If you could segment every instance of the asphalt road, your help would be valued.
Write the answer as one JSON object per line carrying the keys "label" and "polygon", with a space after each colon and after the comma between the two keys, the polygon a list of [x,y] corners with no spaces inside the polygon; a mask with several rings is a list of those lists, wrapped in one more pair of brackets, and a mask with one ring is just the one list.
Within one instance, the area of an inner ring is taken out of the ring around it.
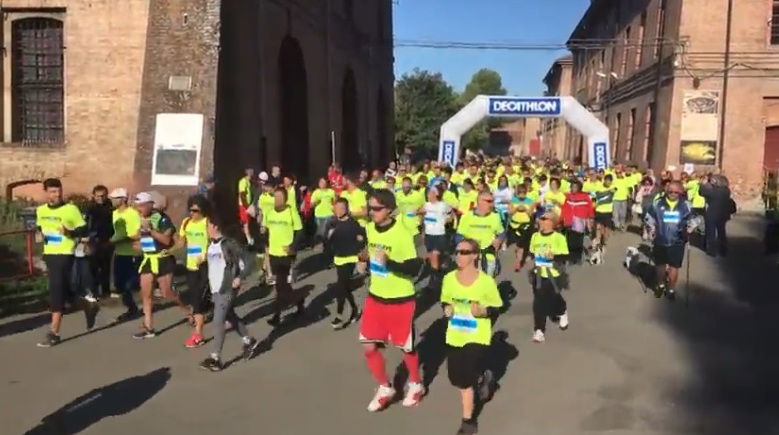
{"label": "asphalt road", "polygon": [[[621,264],[626,247],[640,243],[636,234],[619,234],[612,240],[604,265],[571,268],[571,288],[566,293],[572,327],[564,332],[551,325],[544,344],[532,344],[532,300],[526,276],[504,269],[499,281],[508,281],[519,293],[497,323],[490,363],[499,376],[500,388],[480,416],[481,434],[755,434],[779,433],[777,355],[777,267],[775,259],[762,256],[760,219],[742,215],[729,224],[732,250],[729,258],[710,258],[697,249],[692,249],[689,286],[681,285],[677,302],[654,299]],[[99,315],[96,330],[86,335],[83,315],[78,313],[65,317],[61,345],[47,350],[34,346],[45,331],[46,313],[0,319],[0,386],[0,434],[38,433],[141,434],[173,433],[192,434],[454,434],[459,424],[459,395],[447,380],[440,310],[434,306],[416,320],[424,378],[430,382],[429,394],[418,408],[405,409],[398,404],[376,415],[365,410],[375,387],[365,367],[355,328],[332,332],[326,310],[334,308],[326,284],[335,280],[334,271],[322,271],[302,280],[297,287],[311,286],[309,314],[272,337],[272,348],[248,362],[237,362],[220,373],[205,372],[197,366],[210,347],[191,350],[182,346],[189,332],[175,307],[157,312],[157,329],[168,329],[155,339],[135,342],[130,336],[138,326],[137,322],[110,327],[109,320],[119,313],[118,308],[104,308]],[[266,292],[254,290],[242,297],[239,314],[248,316],[250,332],[262,339],[272,331],[266,324],[270,299]],[[240,341],[234,333],[228,336],[224,354],[227,359],[240,354]],[[392,371],[400,364],[400,353],[389,350],[387,368]],[[688,307],[685,303],[684,288],[692,291]],[[366,290],[356,292],[362,301]]]}

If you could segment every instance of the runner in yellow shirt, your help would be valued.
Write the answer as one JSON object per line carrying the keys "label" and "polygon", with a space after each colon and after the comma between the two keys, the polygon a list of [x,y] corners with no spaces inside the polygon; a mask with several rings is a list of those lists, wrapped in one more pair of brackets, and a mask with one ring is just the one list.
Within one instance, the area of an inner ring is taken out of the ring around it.
{"label": "runner in yellow shirt", "polygon": [[210,211],[210,207],[205,197],[198,195],[188,198],[188,204],[189,216],[183,220],[174,250],[186,249],[186,275],[189,303],[192,309],[195,324],[193,333],[185,343],[186,348],[196,348],[206,343],[203,334],[205,312],[209,310],[211,292],[209,288],[206,255],[209,244],[207,215]]}
{"label": "runner in yellow shirt", "polygon": [[448,348],[448,373],[451,384],[460,390],[462,406],[462,419],[460,433],[477,433],[477,424],[474,413],[476,389],[479,393],[481,403],[488,399],[494,388],[493,375],[485,366],[485,357],[492,340],[492,321],[490,317],[502,306],[503,302],[494,279],[477,267],[480,255],[479,243],[471,239],[464,239],[458,243],[455,253],[456,270],[446,275],[443,281],[441,297],[444,313],[448,321],[446,336],[445,340]]}
{"label": "runner in yellow shirt", "polygon": [[533,341],[537,343],[545,342],[546,321],[547,317],[558,320],[558,324],[561,330],[566,330],[569,325],[567,306],[566,302],[562,297],[559,279],[560,273],[556,265],[562,256],[566,256],[569,252],[565,236],[553,229],[557,226],[557,216],[552,212],[547,212],[539,218],[539,231],[532,236],[530,243],[530,252],[533,256],[534,260],[533,289],[534,299],[533,303],[534,321],[534,328]]}
{"label": "runner in yellow shirt", "polygon": [[[261,231],[268,236],[268,252],[271,271],[275,278],[276,298],[274,305],[274,316],[268,320],[268,324],[275,327],[281,323],[281,312],[286,307],[294,293],[291,286],[292,278],[291,274],[297,250],[300,245],[302,237],[302,223],[297,209],[288,205],[287,190],[282,187],[277,187],[274,192],[275,207],[264,215]],[[305,299],[301,298],[296,302],[297,310],[294,316],[298,317],[304,313],[305,305]]]}
{"label": "runner in yellow shirt", "polygon": [[[61,340],[59,334],[63,312],[66,301],[69,297],[69,287],[74,261],[74,253],[76,245],[75,239],[87,236],[87,226],[78,208],[72,204],[66,204],[63,199],[62,182],[58,179],[46,179],[43,184],[47,199],[47,203],[40,206],[36,209],[36,223],[38,230],[38,239],[44,243],[43,250],[43,259],[47,267],[48,283],[51,309],[51,321],[50,328],[43,340],[38,343],[38,347],[50,347],[59,344]],[[84,303],[87,314],[94,313],[94,308]]]}

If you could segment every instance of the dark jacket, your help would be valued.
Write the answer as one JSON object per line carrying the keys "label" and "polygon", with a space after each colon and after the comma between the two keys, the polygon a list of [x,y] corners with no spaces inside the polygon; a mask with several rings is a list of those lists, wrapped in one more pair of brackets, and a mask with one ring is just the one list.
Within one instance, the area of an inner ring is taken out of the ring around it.
{"label": "dark jacket", "polygon": [[715,221],[728,220],[733,212],[733,203],[731,197],[731,193],[728,187],[723,185],[705,183],[700,186],[700,193],[706,200],[706,209],[705,213],[707,218]]}
{"label": "dark jacket", "polygon": [[653,202],[649,208],[645,218],[646,224],[655,229],[655,233],[654,244],[660,246],[668,246],[684,244],[687,240],[687,229],[692,217],[692,208],[689,202],[683,199],[679,199],[674,210],[670,207],[665,196],[661,196],[660,198]]}
{"label": "dark jacket", "polygon": [[110,203],[98,204],[94,202],[90,202],[85,213],[85,221],[87,222],[89,235],[96,241],[104,242],[110,240],[114,233],[113,226],[113,220],[112,216],[113,208]]}
{"label": "dark jacket", "polygon": [[328,221],[325,227],[325,234],[328,240],[328,246],[334,256],[343,257],[354,256],[364,249],[366,242],[366,238],[365,229],[357,223],[354,218],[350,217],[343,221],[334,218]]}

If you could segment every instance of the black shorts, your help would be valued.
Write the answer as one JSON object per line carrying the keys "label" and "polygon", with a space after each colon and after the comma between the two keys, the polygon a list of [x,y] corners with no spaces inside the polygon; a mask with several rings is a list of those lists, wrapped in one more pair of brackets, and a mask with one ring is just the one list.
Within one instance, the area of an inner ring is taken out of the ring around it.
{"label": "black shorts", "polygon": [[447,251],[448,239],[446,235],[424,235],[424,243],[426,251],[429,253],[433,251],[437,251],[443,253]]}
{"label": "black shorts", "polygon": [[514,244],[519,248],[526,249],[530,246],[529,245],[533,232],[533,228],[532,224],[528,223],[526,224],[522,224],[517,228],[513,228],[509,227],[507,233],[507,241],[509,245]]}
{"label": "black shorts", "polygon": [[613,216],[612,212],[596,212],[594,220],[596,224],[599,224],[609,229],[614,229]]}
{"label": "black shorts", "polygon": [[176,261],[175,257],[171,256],[167,256],[158,258],[158,273],[154,274],[152,270],[151,263],[152,260],[148,260],[144,259],[141,260],[142,264],[140,271],[140,275],[147,274],[153,274],[156,276],[164,276],[173,274],[175,270],[176,266]]}
{"label": "black shorts", "polygon": [[202,264],[198,270],[187,270],[186,277],[189,303],[193,310],[193,314],[205,314],[209,308],[211,294],[208,279],[207,264]]}
{"label": "black shorts", "polygon": [[44,255],[43,258],[47,268],[48,279],[51,310],[53,312],[62,312],[66,301],[72,297],[70,287],[74,261],[74,256],[70,255]]}
{"label": "black shorts", "polygon": [[655,264],[659,266],[666,265],[678,269],[682,267],[685,253],[685,245],[681,244],[677,245],[666,246],[654,245],[653,248],[653,255]]}
{"label": "black shorts", "polygon": [[285,276],[289,275],[294,262],[295,258],[294,256],[286,256],[280,257],[271,255],[269,258],[269,264],[271,269],[271,273],[276,277],[281,276]]}
{"label": "black shorts", "polygon": [[485,355],[489,347],[482,344],[471,343],[461,347],[448,346],[448,355],[447,359],[448,375],[450,381],[452,385],[458,388],[463,389],[476,386],[477,382],[484,371],[484,367]]}

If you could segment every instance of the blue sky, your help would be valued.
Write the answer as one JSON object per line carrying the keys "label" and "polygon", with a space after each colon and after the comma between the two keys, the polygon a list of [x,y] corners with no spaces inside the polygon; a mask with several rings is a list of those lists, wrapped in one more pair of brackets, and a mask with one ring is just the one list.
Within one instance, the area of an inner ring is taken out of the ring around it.
{"label": "blue sky", "polygon": [[[590,0],[395,0],[394,11],[394,31],[396,39],[480,42],[565,42],[590,3]],[[518,51],[438,49],[395,47],[395,73],[397,78],[416,67],[442,73],[445,79],[458,91],[462,91],[474,72],[483,67],[494,69],[501,74],[505,88],[513,95],[540,95],[544,88],[542,81],[553,60],[565,54],[565,51],[542,51],[526,50]]]}

